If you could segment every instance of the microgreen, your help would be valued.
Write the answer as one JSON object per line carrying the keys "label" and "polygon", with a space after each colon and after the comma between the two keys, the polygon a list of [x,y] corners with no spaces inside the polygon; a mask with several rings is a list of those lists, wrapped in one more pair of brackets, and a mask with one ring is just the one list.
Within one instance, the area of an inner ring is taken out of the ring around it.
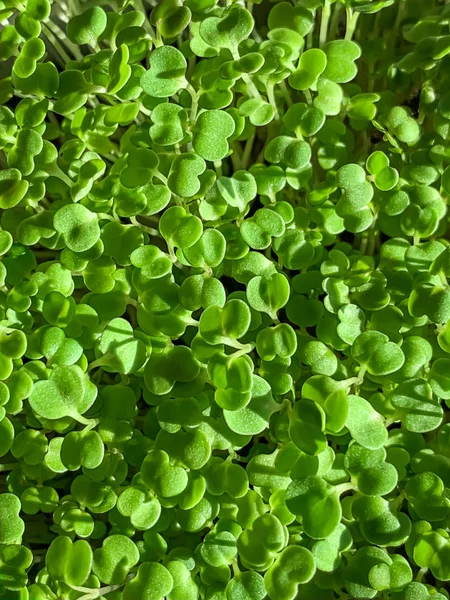
{"label": "microgreen", "polygon": [[6,600],[365,600],[448,600],[450,575],[450,257],[448,202],[450,195],[450,10],[445,0],[0,0],[0,596]]}

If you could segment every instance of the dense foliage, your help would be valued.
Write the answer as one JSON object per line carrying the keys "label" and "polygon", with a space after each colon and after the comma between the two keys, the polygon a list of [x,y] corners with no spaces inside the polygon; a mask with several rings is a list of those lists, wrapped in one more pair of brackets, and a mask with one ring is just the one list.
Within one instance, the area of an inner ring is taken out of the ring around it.
{"label": "dense foliage", "polygon": [[237,0],[0,0],[0,596],[6,600],[330,600],[334,599],[447,600],[450,569],[450,250],[447,202],[450,192],[450,2],[442,0]]}

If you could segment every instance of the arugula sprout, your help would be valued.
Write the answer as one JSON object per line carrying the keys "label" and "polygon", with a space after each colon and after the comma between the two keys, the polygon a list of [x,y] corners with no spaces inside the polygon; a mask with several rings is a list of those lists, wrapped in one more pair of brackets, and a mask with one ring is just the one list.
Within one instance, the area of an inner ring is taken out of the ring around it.
{"label": "arugula sprout", "polygon": [[0,0],[0,595],[8,600],[341,600],[376,598],[387,600],[448,600],[450,575],[450,249],[448,203],[450,196],[450,9],[444,0]]}

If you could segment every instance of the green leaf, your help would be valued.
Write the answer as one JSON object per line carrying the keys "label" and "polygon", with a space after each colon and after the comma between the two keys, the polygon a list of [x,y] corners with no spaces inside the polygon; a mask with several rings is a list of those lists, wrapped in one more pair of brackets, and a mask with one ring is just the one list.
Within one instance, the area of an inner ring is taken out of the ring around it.
{"label": "green leaf", "polygon": [[186,61],[183,55],[177,48],[170,46],[162,46],[154,50],[150,55],[149,61],[150,69],[143,74],[141,78],[141,86],[145,93],[155,98],[166,98],[172,96],[186,86],[187,82],[185,78],[186,66]]}
{"label": "green leaf", "polygon": [[295,480],[288,486],[286,493],[286,502],[288,509],[301,519],[305,533],[314,539],[321,539],[326,538],[334,532],[340,521],[341,515],[341,508],[338,495],[334,488],[319,477],[315,476],[311,476],[304,479]]}
{"label": "green leaf", "polygon": [[101,548],[96,549],[93,555],[93,564],[92,568],[95,575],[104,583],[110,585],[114,585],[123,583],[129,571],[136,565],[139,560],[139,553],[134,542],[125,536],[121,535],[112,535],[106,538]]}
{"label": "green leaf", "polygon": [[266,573],[264,580],[269,597],[272,600],[279,598],[283,600],[287,600],[294,597],[297,592],[298,584],[304,584],[312,578],[315,572],[315,565],[313,556],[308,549],[298,546],[290,546],[281,553],[274,564]]}
{"label": "green leaf", "polygon": [[354,62],[361,56],[361,48],[354,42],[346,40],[335,40],[324,45],[323,50],[327,58],[325,71],[323,69],[323,77],[336,83],[346,83],[354,79],[357,73],[357,67]]}
{"label": "green leaf", "polygon": [[99,5],[86,9],[82,14],[72,17],[68,23],[67,28],[67,35],[71,42],[81,45],[82,44],[90,44],[92,47],[105,29],[107,21],[107,17],[105,12]]}
{"label": "green leaf", "polygon": [[0,496],[0,544],[11,544],[20,543],[23,534],[25,530],[25,526],[24,522],[19,515],[21,508],[21,504],[17,496],[11,493],[2,493]]}
{"label": "green leaf", "polygon": [[373,409],[369,402],[360,396],[348,395],[348,414],[346,424],[351,434],[353,439],[366,448],[375,450],[385,445],[388,437],[388,432],[384,423],[383,417]]}
{"label": "green leaf", "polygon": [[[305,90],[312,87],[317,81],[320,75],[326,70],[327,64],[327,55],[323,50],[312,48],[302,54],[299,63],[298,67],[289,77],[289,82],[292,87],[297,90]],[[339,83],[339,78],[327,77],[330,79]],[[330,67],[326,72],[331,72]]]}
{"label": "green leaf", "polygon": [[216,48],[227,48],[231,50],[237,48],[240,42],[248,38],[253,28],[253,20],[251,14],[239,4],[234,4],[225,9],[221,16],[215,17],[216,16],[208,17],[203,20],[200,26],[200,35],[205,43]]}
{"label": "green leaf", "polygon": [[234,133],[235,125],[233,118],[227,112],[218,110],[203,111],[197,119],[194,131],[193,140],[193,147],[196,153],[204,159],[211,161],[215,161],[223,159],[227,154],[229,150],[227,139]]}
{"label": "green leaf", "polygon": [[139,566],[136,577],[125,585],[123,592],[123,596],[124,600],[132,600],[136,597],[144,598],[147,600],[161,600],[169,594],[173,587],[173,579],[168,569],[159,563],[149,562],[144,562]]}
{"label": "green leaf", "polygon": [[63,536],[58,536],[51,544],[46,554],[46,566],[51,577],[58,581],[71,585],[83,585],[88,577],[91,570],[93,555],[89,543],[83,540],[79,540],[73,543],[69,537]]}
{"label": "green leaf", "polygon": [[58,419],[67,416],[77,418],[85,412],[93,403],[97,394],[97,390],[78,366],[74,365],[65,367],[55,367],[52,371],[49,379],[37,382],[34,386],[29,400],[32,408],[39,416],[49,419]]}

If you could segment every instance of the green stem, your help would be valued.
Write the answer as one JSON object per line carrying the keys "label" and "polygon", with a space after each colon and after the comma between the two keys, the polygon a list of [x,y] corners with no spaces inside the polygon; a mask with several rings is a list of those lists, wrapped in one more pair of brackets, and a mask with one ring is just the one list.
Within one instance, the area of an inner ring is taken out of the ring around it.
{"label": "green stem", "polygon": [[312,97],[311,93],[309,89],[305,89],[307,90],[303,90],[303,93],[307,102],[308,105],[311,105],[312,103]]}
{"label": "green stem", "polygon": [[319,39],[319,46],[320,48],[326,43],[329,23],[331,15],[331,5],[329,0],[325,0],[324,5],[322,10],[321,19]]}
{"label": "green stem", "polygon": [[133,0],[132,3],[137,11],[138,12],[144,15],[145,19],[143,25],[144,28],[151,37],[154,42],[156,47],[155,40],[158,40],[158,37],[154,29],[150,23],[147,17],[147,13],[142,0]]}
{"label": "green stem", "polygon": [[174,264],[176,264],[178,260],[176,254],[175,248],[174,247],[171,243],[167,242],[168,252],[171,259]]}
{"label": "green stem", "polygon": [[127,296],[127,304],[130,304],[136,307],[140,306],[139,305],[139,301],[138,300],[133,298],[129,296]]}
{"label": "green stem", "polygon": [[113,216],[108,214],[109,213],[97,213],[99,220],[108,220],[114,222],[115,222],[115,220]]}
{"label": "green stem", "polygon": [[130,217],[130,221],[136,226],[147,232],[150,235],[160,237],[160,234],[158,230],[154,228],[150,227],[147,226],[142,223],[135,217]]}
{"label": "green stem", "polygon": [[346,14],[347,18],[346,27],[345,40],[351,41],[353,37],[360,14],[359,12],[353,12],[350,7],[346,7]]}
{"label": "green stem", "polygon": [[244,150],[242,157],[242,169],[247,170],[250,160],[254,142],[255,138],[255,132],[246,142]]}
{"label": "green stem", "polygon": [[375,247],[375,234],[372,228],[369,230],[368,241],[367,252],[367,256],[373,256],[374,251]]}
{"label": "green stem", "polygon": [[267,84],[266,86],[267,94],[269,102],[273,108],[274,110],[274,116],[275,120],[279,120],[280,118],[276,101],[274,93],[274,84]]}
{"label": "green stem", "polygon": [[393,500],[390,502],[390,506],[393,511],[397,511],[401,505],[405,498],[405,493],[403,492],[401,492],[398,497],[397,497]]}
{"label": "green stem", "polygon": [[245,354],[247,354],[251,352],[254,348],[254,344],[252,343],[248,343],[250,344],[243,345],[242,349],[238,350],[231,355],[233,359],[236,359]]}
{"label": "green stem", "polygon": [[198,108],[198,95],[196,91],[190,83],[187,83],[186,89],[190,95],[192,100],[191,107],[190,115],[190,119],[191,125],[195,124]]}
{"label": "green stem", "polygon": [[400,417],[398,414],[394,413],[389,419],[386,419],[385,424],[386,427],[388,427],[397,421],[401,420],[400,419]]}
{"label": "green stem", "polygon": [[111,353],[106,353],[101,357],[89,364],[88,371],[89,372],[96,368],[100,367],[103,365],[108,363],[109,359],[114,358],[114,355]]}
{"label": "green stem", "polygon": [[87,426],[91,429],[96,426],[99,422],[99,420],[97,419],[90,419],[86,418],[81,415],[77,414],[72,414],[74,415],[70,415],[71,417],[81,424]]}
{"label": "green stem", "polygon": [[71,585],[69,586],[74,590],[85,594],[77,599],[80,600],[90,600],[95,598],[99,598],[99,597],[119,589],[123,587],[126,583],[121,583],[123,584],[107,586],[102,588],[98,588],[94,589]]}
{"label": "green stem", "polygon": [[335,2],[329,30],[329,34],[328,37],[330,41],[336,39],[338,31],[341,12],[343,6],[341,2]]}
{"label": "green stem", "polygon": [[49,41],[53,46],[59,55],[60,61],[63,66],[68,62],[72,60],[72,59],[67,53],[60,43],[56,37],[44,21],[42,24],[44,30],[43,32]]}
{"label": "green stem", "polygon": [[167,186],[167,177],[165,177],[161,172],[157,170],[154,174],[155,177],[161,181]]}
{"label": "green stem", "polygon": [[97,95],[103,100],[112,106],[116,106],[117,104],[122,103],[122,100],[118,99],[116,100],[112,98],[111,97],[109,94],[105,93],[101,93]]}
{"label": "green stem", "polygon": [[293,402],[290,402],[287,398],[284,399],[282,408],[284,408],[288,417],[290,421],[294,419],[295,419],[293,412],[293,403],[295,404],[296,400],[296,397],[295,388],[291,391],[293,391]]}
{"label": "green stem", "polygon": [[239,568],[237,560],[235,560],[232,562],[232,566],[233,574],[235,577],[239,575],[241,572]]}
{"label": "green stem", "polygon": [[11,3],[13,7],[22,12],[26,10],[25,6],[18,0],[11,0],[13,1]]}
{"label": "green stem", "polygon": [[368,242],[368,236],[363,234],[362,238],[361,239],[359,250],[362,255],[365,255],[366,253]]}
{"label": "green stem", "polygon": [[200,322],[194,319],[190,318],[183,321],[185,322],[187,326],[190,326],[197,327],[198,329],[199,323]]}
{"label": "green stem", "polygon": [[47,174],[53,176],[60,179],[70,188],[72,187],[74,183],[55,162],[51,165],[46,167]]}
{"label": "green stem", "polygon": [[289,90],[287,86],[285,81],[283,81],[279,84],[284,98],[288,107],[289,107],[293,105],[293,101]]}
{"label": "green stem", "polygon": [[[262,97],[259,91],[247,73],[242,74],[242,78],[246,85],[249,96],[252,96],[262,101]],[[234,60],[240,60],[239,48],[235,47],[230,50]]]}
{"label": "green stem", "polygon": [[99,421],[98,419],[90,419],[85,425],[84,430],[83,428],[82,433],[87,433],[92,430],[92,429],[98,425]]}
{"label": "green stem", "polygon": [[245,350],[245,354],[253,350],[254,345],[250,343],[248,344],[243,344],[238,341],[231,338],[225,338],[222,343],[223,343],[229,346],[238,350],[243,351]]}
{"label": "green stem", "polygon": [[358,378],[361,384],[363,383],[365,374],[367,370],[367,365],[362,365],[359,370],[358,374]]}
{"label": "green stem", "polygon": [[356,377],[351,377],[347,379],[339,381],[338,383],[342,386],[344,387],[359,386],[364,382],[364,377],[367,369],[366,365],[364,365],[360,367],[358,374]]}
{"label": "green stem", "polygon": [[74,10],[72,14],[77,15],[83,12],[83,10],[80,3],[80,0],[73,0],[72,3],[73,8]]}
{"label": "green stem", "polygon": [[244,166],[242,150],[240,143],[236,141],[232,143],[232,147],[233,151],[230,156],[232,163],[233,167],[233,171],[241,170],[247,168]]}
{"label": "green stem", "polygon": [[347,482],[334,486],[334,488],[337,492],[340,495],[345,492],[350,490],[354,490],[355,488],[354,484],[350,482]]}
{"label": "green stem", "polygon": [[193,56],[193,57],[189,59],[186,73],[186,77],[189,81],[191,79],[192,73],[195,67],[197,61],[196,60],[196,56]]}
{"label": "green stem", "polygon": [[339,383],[345,387],[350,387],[353,385],[358,385],[363,381],[356,377],[352,377],[344,380],[340,380]]}
{"label": "green stem", "polygon": [[157,29],[156,33],[156,37],[153,41],[156,48],[160,47],[164,45],[163,42],[160,32]]}
{"label": "green stem", "polygon": [[427,574],[429,569],[426,567],[422,567],[418,572],[415,578],[415,581],[420,582],[422,581],[424,576]]}
{"label": "green stem", "polygon": [[398,38],[398,32],[403,16],[404,11],[406,7],[406,0],[399,0],[397,14],[393,29],[390,38],[390,48],[394,48]]}
{"label": "green stem", "polygon": [[70,51],[75,58],[75,59],[79,61],[83,60],[83,55],[77,46],[68,40],[66,36],[64,31],[55,23],[49,19],[44,24],[49,31],[55,36],[57,40],[63,40],[63,42],[68,51]]}

